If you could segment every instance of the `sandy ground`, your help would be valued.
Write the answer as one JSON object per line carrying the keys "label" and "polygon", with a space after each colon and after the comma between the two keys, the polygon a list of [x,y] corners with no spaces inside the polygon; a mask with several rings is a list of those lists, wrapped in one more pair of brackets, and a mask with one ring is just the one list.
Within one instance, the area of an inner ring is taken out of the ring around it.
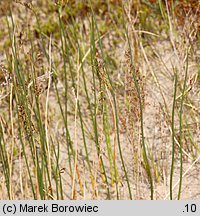
{"label": "sandy ground", "polygon": [[[145,95],[144,124],[145,142],[148,147],[149,157],[153,159],[156,168],[151,167],[154,178],[154,199],[169,199],[169,189],[171,158],[171,148],[172,142],[170,125],[166,113],[163,96],[169,111],[171,113],[173,97],[173,71],[175,67],[182,74],[183,70],[172,48],[168,39],[152,43],[151,45],[157,53],[156,57],[152,53],[147,55],[149,61],[145,61],[142,50],[140,51],[143,58],[139,67],[144,76],[145,82]],[[90,175],[88,170],[79,119],[74,117],[74,105],[69,104],[69,130],[74,146],[77,146],[78,158],[78,170],[80,174],[84,192],[82,195],[78,181],[77,175],[75,187],[77,192],[76,199],[107,199],[107,193],[106,186],[102,181],[102,176],[99,167],[95,144],[92,140],[88,131],[92,132],[93,128],[90,121],[88,120],[89,112],[86,106],[86,102],[80,89],[80,102],[82,106],[83,117],[87,127],[86,139],[92,167],[92,173],[96,180],[96,194],[94,194],[91,185]],[[141,152],[141,147],[140,138],[136,137],[134,141],[130,139],[130,134],[123,130],[123,126],[120,123],[120,138],[124,159],[128,173],[133,199],[150,199],[150,185],[142,164],[140,155],[138,159],[138,171],[136,176],[135,174],[134,156],[136,149]],[[49,110],[51,122],[49,125],[49,135],[56,138],[60,144],[60,156],[59,167],[65,171],[61,174],[63,183],[63,189],[65,198],[70,199],[72,194],[71,190],[72,186],[67,155],[66,134],[63,123],[61,119],[60,112],[56,97],[54,88],[50,89],[49,104]],[[192,159],[192,154],[187,147],[187,141],[184,145],[184,154],[182,195],[182,199],[200,199],[200,191],[199,152],[196,152],[196,159]],[[23,172],[25,165],[21,163],[20,158],[16,157],[14,161],[13,184],[17,185],[13,189],[15,199],[26,197],[31,197],[31,192],[28,194],[21,195],[21,185],[22,179],[27,179],[27,171]],[[116,147],[118,173],[120,181],[118,185],[120,199],[129,199],[127,184],[125,178],[123,169],[120,161],[118,148]],[[190,80],[194,78],[199,68],[198,62],[200,58],[199,48],[198,44],[194,56],[189,58],[189,72],[187,85],[189,86]],[[106,144],[101,125],[99,124],[99,140],[101,148],[101,152],[105,165],[107,173],[111,172],[108,158],[106,152]],[[188,95],[194,102],[195,107],[199,110],[200,104],[200,85],[197,81],[193,83],[192,88]],[[196,112],[196,119],[188,119],[193,126],[192,135],[197,146],[200,147],[199,112]],[[174,188],[173,195],[176,199],[179,180],[179,163],[178,146],[175,155]],[[1,178],[0,199],[6,199],[5,181],[2,175],[2,169],[0,165]],[[110,117],[112,130],[110,135],[113,149],[115,148],[116,140],[112,117]],[[0,100],[1,117],[3,117],[10,109]],[[121,54],[123,59],[125,54],[124,43],[116,49],[117,55]],[[111,199],[116,199],[115,183],[110,187]],[[2,50],[0,53],[0,59],[1,65],[5,63],[5,54]],[[58,81],[59,92],[62,93],[63,85],[62,81]],[[123,67],[121,72],[116,71],[115,77],[121,74],[123,81]],[[193,112],[191,108],[187,107],[184,112]],[[15,145],[20,145],[19,139],[15,138]],[[108,174],[108,182],[111,183],[111,175]],[[178,129],[178,119],[176,114],[176,124]],[[122,116],[126,115],[122,109],[121,114]],[[123,100],[119,94],[118,101]],[[158,84],[155,81],[155,75],[156,75]],[[43,95],[41,100],[45,99],[45,95]],[[72,99],[73,101],[73,93],[71,90]],[[98,119],[100,124],[102,119]],[[3,39],[1,43],[5,43]],[[160,86],[159,91],[158,82]],[[25,187],[27,189],[28,183]]]}

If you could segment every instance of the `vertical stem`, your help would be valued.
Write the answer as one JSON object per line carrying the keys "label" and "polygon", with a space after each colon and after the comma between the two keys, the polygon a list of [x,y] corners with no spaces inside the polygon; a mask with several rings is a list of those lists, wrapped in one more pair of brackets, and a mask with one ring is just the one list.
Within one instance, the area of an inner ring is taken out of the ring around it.
{"label": "vertical stem", "polygon": [[179,152],[180,154],[180,178],[178,194],[178,200],[180,200],[182,184],[182,174],[183,170],[182,151],[182,144],[183,146],[182,140],[183,136],[182,138],[182,128],[183,124],[182,126],[183,109],[183,104],[185,96],[186,83],[187,79],[188,69],[188,51],[187,49],[186,56],[187,54],[186,59],[186,66],[184,82],[182,92],[181,103],[180,107],[179,122],[179,134],[180,142],[179,140],[180,146]]}
{"label": "vertical stem", "polygon": [[174,156],[175,152],[174,154],[175,140],[175,132],[174,119],[175,111],[174,113],[175,109],[176,101],[177,83],[177,75],[175,72],[175,79],[174,83],[175,81],[174,88],[173,100],[172,115],[172,120],[171,124],[172,130],[172,158],[171,167],[170,182],[170,198],[172,201],[173,197],[172,197],[173,195],[173,181],[174,165]]}

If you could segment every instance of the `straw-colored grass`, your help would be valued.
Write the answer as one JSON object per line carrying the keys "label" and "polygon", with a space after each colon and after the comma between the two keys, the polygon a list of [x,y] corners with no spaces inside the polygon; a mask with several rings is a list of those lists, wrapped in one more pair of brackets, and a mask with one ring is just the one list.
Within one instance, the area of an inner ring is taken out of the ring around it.
{"label": "straw-colored grass", "polygon": [[32,1],[14,0],[0,5],[0,20],[2,24],[0,28],[0,183],[0,199],[7,199],[199,199],[199,175],[198,171],[200,148],[199,110],[200,104],[200,73],[199,58],[200,35],[199,26],[200,8],[199,1],[165,1],[136,0],[96,1],[92,0],[82,1],[46,1],[42,0]]}

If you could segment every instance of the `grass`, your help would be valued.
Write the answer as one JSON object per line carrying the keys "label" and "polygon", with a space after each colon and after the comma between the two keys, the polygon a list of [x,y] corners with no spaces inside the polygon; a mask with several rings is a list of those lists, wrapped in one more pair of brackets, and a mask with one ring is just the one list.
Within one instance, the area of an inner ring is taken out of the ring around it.
{"label": "grass", "polygon": [[[12,1],[5,5],[0,5],[0,9],[5,11],[0,18],[5,27],[0,36],[0,170],[1,174],[0,187],[0,199],[7,199],[149,199],[193,199],[199,193],[196,181],[199,176],[191,173],[198,168],[199,154],[199,72],[198,53],[199,49],[198,2],[174,1],[166,5],[164,0],[156,2],[146,1],[92,1],[58,1],[54,4],[48,1],[38,0],[34,2]],[[192,178],[193,185],[189,188],[188,181]]]}

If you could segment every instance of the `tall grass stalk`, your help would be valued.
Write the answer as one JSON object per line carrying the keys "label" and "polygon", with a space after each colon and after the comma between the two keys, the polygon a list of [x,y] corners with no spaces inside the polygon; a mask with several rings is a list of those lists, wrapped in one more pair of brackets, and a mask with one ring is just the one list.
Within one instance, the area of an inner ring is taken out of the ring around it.
{"label": "tall grass stalk", "polygon": [[[98,65],[95,58],[96,53],[95,36],[94,20],[92,16],[91,29],[91,39],[90,37],[91,55],[92,73],[92,79],[94,91],[93,90],[94,103],[94,107],[92,113],[93,113],[92,116],[93,125],[95,137],[95,142],[96,146],[97,154],[99,161],[100,168],[103,173],[103,177],[104,176],[107,189],[107,195],[108,199],[111,199],[109,186],[107,178],[107,176],[103,159],[99,142],[99,138],[97,124],[97,106],[98,108],[97,101],[96,82],[95,74],[97,73],[98,75]],[[98,42],[100,42],[100,40],[102,39],[98,38]],[[100,83],[100,80],[99,81]]]}
{"label": "tall grass stalk", "polygon": [[182,185],[183,163],[182,153],[183,137],[183,104],[185,97],[186,91],[185,93],[187,80],[188,72],[188,51],[187,49],[186,56],[186,61],[185,74],[183,87],[182,92],[180,107],[179,116],[179,137],[180,141],[179,139],[180,146],[179,150],[180,154],[180,175],[179,177],[180,179],[178,193],[178,200],[180,200],[181,194]]}
{"label": "tall grass stalk", "polygon": [[2,167],[3,172],[5,179],[5,183],[8,195],[8,198],[11,199],[11,193],[10,189],[11,185],[10,176],[10,166],[8,162],[9,162],[8,155],[7,151],[6,144],[4,137],[4,129],[2,125],[2,123],[0,120],[0,159]]}
{"label": "tall grass stalk", "polygon": [[175,71],[174,77],[175,75],[174,88],[173,98],[172,115],[171,127],[172,129],[172,156],[171,165],[170,182],[170,198],[172,201],[173,197],[173,182],[174,166],[174,159],[175,161],[174,157],[175,153],[174,151],[175,147],[175,121],[174,123],[175,113],[176,100],[177,84],[177,74]]}

